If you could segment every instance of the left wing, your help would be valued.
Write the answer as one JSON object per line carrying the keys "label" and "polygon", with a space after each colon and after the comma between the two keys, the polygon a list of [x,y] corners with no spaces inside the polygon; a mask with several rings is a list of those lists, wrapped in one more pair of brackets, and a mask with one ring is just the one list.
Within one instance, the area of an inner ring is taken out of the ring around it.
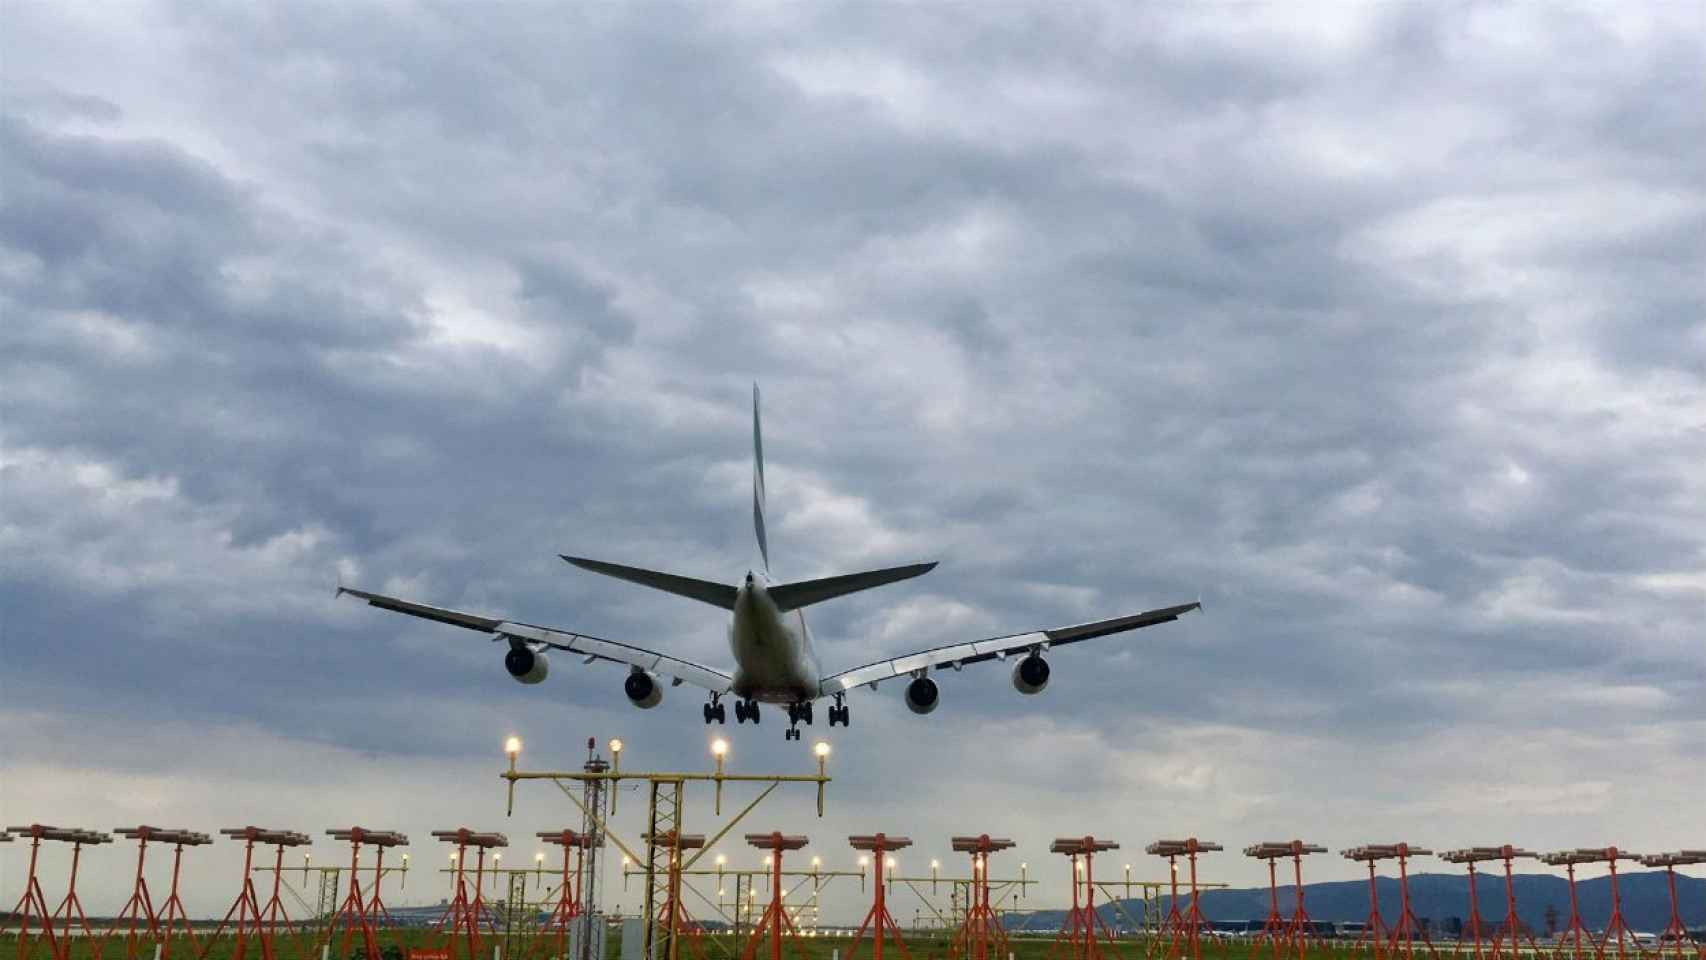
{"label": "left wing", "polygon": [[1033,652],[1044,652],[1054,647],[1173,621],[1184,614],[1201,608],[1199,601],[1106,620],[940,647],[863,666],[824,678],[820,684],[820,697],[839,694],[861,686],[874,686],[882,680],[922,674],[930,669],[958,668],[966,664]]}
{"label": "left wing", "polygon": [[727,693],[733,683],[730,676],[707,667],[635,646],[556,629],[475,615],[339,586],[338,596],[347,594],[364,600],[372,606],[491,634],[493,641],[508,640],[510,644],[567,651],[587,656],[590,660],[600,660],[617,663],[671,678],[673,684],[690,683],[716,693]]}

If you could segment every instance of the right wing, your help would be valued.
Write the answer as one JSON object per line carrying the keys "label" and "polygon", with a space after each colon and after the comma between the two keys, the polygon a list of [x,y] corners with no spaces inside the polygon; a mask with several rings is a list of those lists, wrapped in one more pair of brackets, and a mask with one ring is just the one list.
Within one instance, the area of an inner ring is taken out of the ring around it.
{"label": "right wing", "polygon": [[624,664],[647,672],[669,677],[675,685],[690,683],[716,693],[727,693],[733,683],[730,676],[707,667],[644,648],[556,629],[475,615],[340,586],[336,594],[356,597],[376,607],[490,634],[493,640],[508,640],[511,644],[559,650],[585,655],[590,659]]}
{"label": "right wing", "polygon": [[1201,608],[1199,601],[1111,619],[940,647],[870,664],[824,678],[820,684],[820,695],[827,696],[844,693],[860,686],[875,686],[880,681],[897,677],[921,676],[930,669],[959,668],[967,664],[1025,654],[1177,620],[1179,616]]}

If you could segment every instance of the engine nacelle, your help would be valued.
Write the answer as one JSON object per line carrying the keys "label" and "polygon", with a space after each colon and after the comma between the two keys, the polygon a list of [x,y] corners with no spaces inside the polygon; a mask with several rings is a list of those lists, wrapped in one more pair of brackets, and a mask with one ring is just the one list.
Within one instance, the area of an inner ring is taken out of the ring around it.
{"label": "engine nacelle", "polygon": [[543,651],[536,651],[524,646],[511,648],[505,655],[504,664],[506,671],[517,681],[524,684],[537,684],[546,679],[548,672],[548,661]]}
{"label": "engine nacelle", "polygon": [[936,683],[927,677],[918,677],[910,682],[905,691],[905,703],[913,713],[921,715],[928,714],[935,710],[939,703],[939,689]]}
{"label": "engine nacelle", "polygon": [[1034,652],[1016,663],[1012,672],[1012,682],[1015,689],[1022,694],[1031,695],[1039,693],[1045,689],[1050,677],[1050,668],[1045,659]]}
{"label": "engine nacelle", "polygon": [[629,675],[624,682],[624,693],[633,705],[641,709],[650,709],[660,704],[664,688],[649,674],[636,670]]}

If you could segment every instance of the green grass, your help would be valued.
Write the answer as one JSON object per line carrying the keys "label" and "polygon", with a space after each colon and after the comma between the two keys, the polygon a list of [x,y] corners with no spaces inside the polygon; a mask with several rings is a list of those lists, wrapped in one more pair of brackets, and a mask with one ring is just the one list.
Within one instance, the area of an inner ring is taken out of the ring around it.
{"label": "green grass", "polygon": [[[381,930],[376,940],[387,960],[403,960],[410,948],[443,949],[445,936],[429,929],[401,928]],[[198,931],[194,951],[180,935],[171,946],[170,960],[235,960],[235,939],[228,934],[210,942],[205,931]],[[789,960],[830,960],[838,950],[840,960],[848,960],[851,937],[801,937],[798,951],[784,944],[783,956]],[[729,960],[740,957],[742,945],[732,934],[706,934],[698,939],[700,950],[690,949],[690,940],[684,940],[679,960]],[[949,960],[952,939],[938,931],[923,931],[906,936],[910,960]],[[1164,960],[1167,954],[1164,941],[1148,952],[1142,942],[1126,938],[1104,948],[1104,960]],[[72,941],[69,960],[127,960],[126,942],[120,937],[108,942],[97,957],[94,944],[80,938]],[[1209,960],[1258,960],[1272,955],[1264,948],[1253,958],[1250,943],[1203,941],[1203,956]],[[320,960],[319,936],[307,940],[298,936],[278,938],[275,960]],[[1049,960],[1053,949],[1052,937],[1011,937],[1007,950],[1017,960]],[[352,941],[350,953],[343,952],[341,933],[330,955],[332,960],[364,960],[359,937]],[[19,960],[18,939],[14,932],[0,935],[0,960]],[[34,938],[21,960],[51,960],[45,942]],[[621,933],[613,929],[607,941],[606,960],[619,960]],[[483,960],[490,960],[491,945],[505,943],[502,934],[483,937]],[[525,958],[526,941],[517,939],[503,956]],[[142,960],[153,960],[153,943],[141,942],[134,955]],[[860,946],[855,960],[870,960],[872,952],[869,936]],[[244,960],[261,960],[260,948],[251,941]],[[769,960],[769,945],[760,945],[759,960]],[[885,960],[899,957],[892,947],[885,949]],[[464,950],[457,950],[457,960],[467,960]],[[1311,950],[1311,954],[1327,958],[1328,952]],[[1004,955],[990,960],[1008,960]]]}

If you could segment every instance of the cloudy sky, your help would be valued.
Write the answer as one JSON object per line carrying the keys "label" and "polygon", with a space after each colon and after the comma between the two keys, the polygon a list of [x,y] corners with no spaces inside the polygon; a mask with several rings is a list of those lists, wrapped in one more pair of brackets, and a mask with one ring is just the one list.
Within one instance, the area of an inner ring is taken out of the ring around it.
{"label": "cloudy sky", "polygon": [[[9,3],[0,40],[0,606],[4,621],[0,820],[81,825],[388,827],[415,833],[417,862],[439,862],[427,831],[461,824],[525,835],[571,821],[567,805],[535,790],[504,820],[499,742],[519,732],[529,767],[578,763],[587,737],[625,737],[632,767],[701,767],[707,735],[689,687],[642,714],[620,699],[621,670],[557,660],[547,684],[519,687],[479,636],[333,599],[337,581],[580,630],[727,667],[726,622],[714,610],[566,568],[558,551],[731,580],[754,562],[748,510],[750,384],[764,387],[773,560],[791,578],[940,558],[929,577],[813,610],[827,668],[959,640],[1069,623],[1203,597],[1205,615],[1061,652],[1047,695],[1021,699],[998,666],[945,675],[939,712],[914,718],[891,687],[853,699],[852,731],[835,730],[829,817],[816,821],[804,792],[771,799],[750,824],[806,830],[826,863],[851,863],[848,832],[911,833],[918,868],[957,831],[1014,835],[1050,903],[1067,895],[1047,839],[1091,832],[1121,841],[1143,875],[1142,843],[1164,836],[1360,843],[1700,846],[1706,771],[1706,166],[1706,9],[1697,4],[915,5],[180,5]],[[784,744],[775,719],[726,730],[741,771],[803,771],[811,744]],[[197,852],[191,909],[211,913],[235,886],[233,849]],[[85,883],[92,908],[116,909],[126,880],[120,851],[102,851]],[[0,897],[19,895],[22,848],[0,848]],[[1238,884],[1258,880],[1255,865],[1227,854],[1207,872]],[[442,887],[417,878],[398,900],[437,898]],[[1356,875],[1323,858],[1316,878]]]}

